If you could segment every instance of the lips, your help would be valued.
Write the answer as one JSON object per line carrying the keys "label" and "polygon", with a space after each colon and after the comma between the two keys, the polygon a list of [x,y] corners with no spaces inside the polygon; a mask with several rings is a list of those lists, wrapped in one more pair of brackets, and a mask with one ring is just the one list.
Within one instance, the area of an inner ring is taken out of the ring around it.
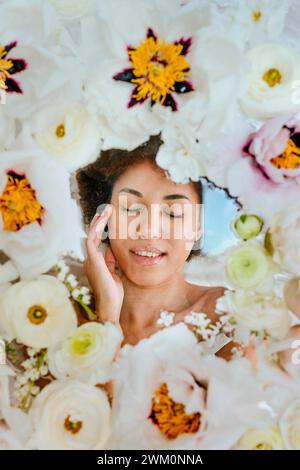
{"label": "lips", "polygon": [[164,251],[156,247],[154,247],[150,245],[145,245],[141,246],[135,247],[129,251],[133,252],[139,252],[143,251],[156,253],[159,254],[167,254]]}
{"label": "lips", "polygon": [[[155,248],[147,246],[147,249],[144,245],[142,248],[139,247],[132,250],[129,250],[130,254],[130,256],[135,263],[144,266],[152,266],[158,264],[159,264],[165,259],[167,254],[163,252],[157,248]],[[136,254],[135,252],[142,252],[145,251],[149,251],[153,253],[155,253],[159,256],[145,256]]]}

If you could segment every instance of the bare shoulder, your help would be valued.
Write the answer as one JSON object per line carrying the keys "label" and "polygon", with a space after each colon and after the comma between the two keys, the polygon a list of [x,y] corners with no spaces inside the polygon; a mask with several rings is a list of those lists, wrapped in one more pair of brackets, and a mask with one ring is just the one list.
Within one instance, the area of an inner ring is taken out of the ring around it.
{"label": "bare shoulder", "polygon": [[215,312],[217,300],[225,294],[226,288],[222,286],[213,286],[215,287],[201,286],[198,285],[193,287],[193,295],[194,297],[193,308],[195,311],[200,310],[206,313],[210,317],[212,321],[217,321],[218,316]]}

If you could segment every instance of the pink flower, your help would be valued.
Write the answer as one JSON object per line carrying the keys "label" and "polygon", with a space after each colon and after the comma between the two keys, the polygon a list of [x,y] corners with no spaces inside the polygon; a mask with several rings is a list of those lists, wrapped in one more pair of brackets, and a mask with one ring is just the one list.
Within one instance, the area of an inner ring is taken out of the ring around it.
{"label": "pink flower", "polygon": [[267,179],[279,184],[285,183],[287,178],[295,178],[295,181],[300,184],[300,113],[292,116],[285,114],[270,120],[261,127],[258,132],[252,134],[243,149],[243,155],[253,157],[259,169]]}

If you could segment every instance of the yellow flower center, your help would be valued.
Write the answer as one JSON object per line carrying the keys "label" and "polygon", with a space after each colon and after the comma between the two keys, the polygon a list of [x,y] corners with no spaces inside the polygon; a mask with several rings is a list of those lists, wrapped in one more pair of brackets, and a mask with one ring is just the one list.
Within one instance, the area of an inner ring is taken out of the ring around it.
{"label": "yellow flower center", "polygon": [[280,155],[271,159],[271,163],[279,169],[284,169],[293,170],[298,168],[300,164],[300,149],[291,138],[290,140],[289,138],[287,146],[283,153]]}
{"label": "yellow flower center", "polygon": [[255,446],[253,450],[273,450],[273,448],[269,443],[265,442],[261,442],[259,443]]}
{"label": "yellow flower center", "polygon": [[139,101],[150,97],[154,101],[159,101],[162,105],[169,91],[173,91],[175,82],[184,81],[189,73],[189,63],[185,57],[181,52],[183,48],[182,44],[168,43],[163,40],[157,40],[152,37],[146,37],[140,45],[133,50],[129,51],[129,56],[133,69],[133,73],[137,78],[131,81],[137,84],[137,93],[133,96]]}
{"label": "yellow flower center", "polygon": [[80,355],[85,355],[88,351],[91,346],[92,346],[93,342],[91,335],[89,332],[80,332],[75,335],[71,340],[71,349],[73,353],[73,354]]}
{"label": "yellow flower center", "polygon": [[43,323],[47,317],[48,315],[46,309],[38,305],[34,305],[28,310],[27,315],[28,319],[29,317],[30,322],[37,325]]}
{"label": "yellow flower center", "polygon": [[260,10],[254,10],[252,13],[252,17],[254,22],[258,22],[260,19],[262,15],[262,14]]}
{"label": "yellow flower center", "polygon": [[65,135],[65,128],[64,124],[60,124],[56,129],[56,136],[59,138],[63,138]]}
{"label": "yellow flower center", "polygon": [[83,425],[83,422],[81,421],[73,421],[70,419],[70,415],[69,415],[65,418],[64,425],[65,429],[72,434],[77,434],[81,429]]}
{"label": "yellow flower center", "polygon": [[281,82],[282,78],[282,77],[279,70],[274,68],[271,68],[266,71],[262,78],[270,87],[273,87]]}
{"label": "yellow flower center", "polygon": [[5,56],[6,52],[4,46],[0,45],[0,89],[7,89],[7,87],[5,83],[6,79],[10,77],[10,75],[8,71],[13,65],[12,61],[3,57]]}
{"label": "yellow flower center", "polygon": [[44,210],[35,195],[35,190],[30,185],[26,177],[17,175],[12,172],[8,174],[8,180],[0,199],[0,211],[2,214],[4,229],[11,231],[18,231],[24,226],[33,222],[41,219]]}
{"label": "yellow flower center", "polygon": [[152,400],[152,405],[151,412],[149,416],[167,438],[174,439],[178,436],[184,433],[193,433],[197,432],[200,426],[200,420],[201,416],[199,412],[190,414],[185,414],[185,405],[175,402],[169,395],[168,387],[166,383],[164,383],[155,391],[155,396]]}

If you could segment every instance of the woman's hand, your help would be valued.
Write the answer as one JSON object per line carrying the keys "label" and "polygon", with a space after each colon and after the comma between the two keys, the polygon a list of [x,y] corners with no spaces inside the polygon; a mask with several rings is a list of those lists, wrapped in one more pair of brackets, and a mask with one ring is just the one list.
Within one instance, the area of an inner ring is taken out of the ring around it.
{"label": "woman's hand", "polygon": [[100,321],[110,321],[120,327],[119,322],[121,309],[124,296],[124,291],[122,282],[120,277],[116,272],[116,260],[109,246],[107,249],[104,257],[99,248],[102,242],[101,237],[108,220],[112,213],[112,205],[107,204],[102,214],[96,214],[91,222],[88,235],[86,242],[87,253],[87,257],[83,264],[91,287],[95,295],[96,307],[96,312]]}

